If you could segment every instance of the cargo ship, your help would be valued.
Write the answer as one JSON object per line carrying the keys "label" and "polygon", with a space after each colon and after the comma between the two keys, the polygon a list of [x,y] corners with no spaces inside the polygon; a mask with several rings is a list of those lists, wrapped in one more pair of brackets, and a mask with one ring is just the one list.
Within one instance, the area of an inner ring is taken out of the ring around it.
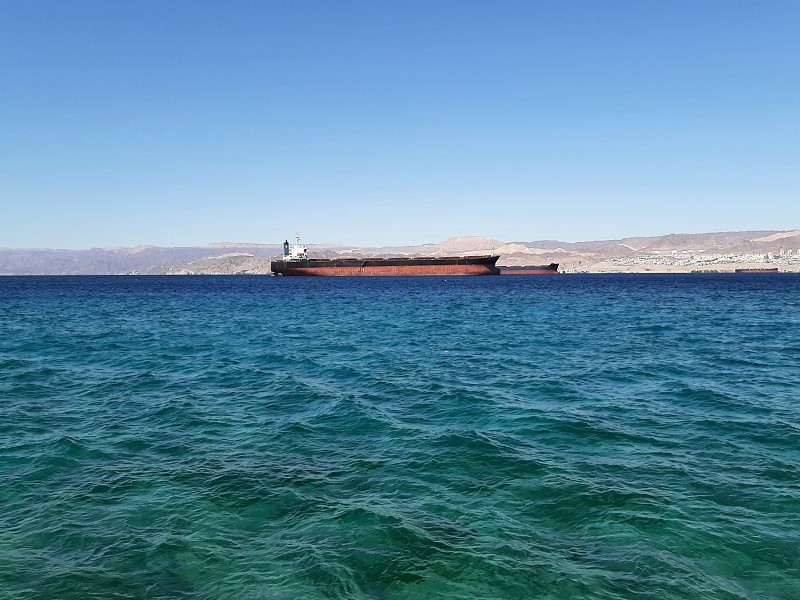
{"label": "cargo ship", "polygon": [[534,266],[520,266],[500,267],[500,271],[502,275],[543,275],[558,274],[558,263],[552,263],[548,265]]}
{"label": "cargo ship", "polygon": [[295,244],[290,245],[287,239],[283,245],[283,254],[282,259],[271,261],[271,270],[273,275],[291,276],[419,276],[442,275],[496,275],[501,273],[496,266],[499,255],[449,257],[347,258],[326,259],[318,258],[309,258],[307,247],[301,244],[298,236]]}

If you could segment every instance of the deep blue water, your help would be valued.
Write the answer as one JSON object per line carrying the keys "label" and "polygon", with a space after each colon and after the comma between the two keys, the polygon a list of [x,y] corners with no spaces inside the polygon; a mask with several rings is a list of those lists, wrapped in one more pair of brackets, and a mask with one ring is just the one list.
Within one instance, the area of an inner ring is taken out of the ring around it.
{"label": "deep blue water", "polygon": [[0,599],[162,598],[233,599],[357,598],[800,599],[800,275],[566,276],[552,277],[418,278],[118,277],[0,277]]}

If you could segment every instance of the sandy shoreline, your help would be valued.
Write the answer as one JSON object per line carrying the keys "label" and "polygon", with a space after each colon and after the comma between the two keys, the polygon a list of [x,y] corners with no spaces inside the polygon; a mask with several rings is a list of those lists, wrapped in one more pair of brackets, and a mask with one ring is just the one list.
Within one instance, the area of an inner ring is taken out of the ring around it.
{"label": "sandy shoreline", "polygon": [[622,265],[608,261],[603,261],[590,265],[562,265],[559,270],[564,273],[627,273],[635,274],[658,273],[664,274],[677,273],[729,273],[733,274],[736,269],[772,269],[777,268],[779,273],[800,273],[800,264],[796,263],[781,264],[777,263],[726,263],[710,265],[672,265],[650,264],[636,264]]}

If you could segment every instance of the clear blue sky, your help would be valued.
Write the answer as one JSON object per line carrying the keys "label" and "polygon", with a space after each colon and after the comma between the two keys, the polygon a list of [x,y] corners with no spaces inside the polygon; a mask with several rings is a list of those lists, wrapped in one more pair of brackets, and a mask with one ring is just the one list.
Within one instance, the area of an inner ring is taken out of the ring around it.
{"label": "clear blue sky", "polygon": [[371,245],[423,243],[458,235],[485,235],[508,241],[555,239],[569,241],[667,233],[800,228],[800,1],[675,0],[501,1],[232,1],[0,0],[0,247],[83,247],[138,244],[195,245],[218,241],[278,242],[300,230],[305,241]]}

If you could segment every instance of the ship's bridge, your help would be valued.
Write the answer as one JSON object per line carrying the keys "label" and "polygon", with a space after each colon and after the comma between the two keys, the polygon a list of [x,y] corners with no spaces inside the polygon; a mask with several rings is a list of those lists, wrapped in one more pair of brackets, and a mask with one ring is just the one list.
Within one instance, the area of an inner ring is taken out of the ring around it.
{"label": "ship's bridge", "polygon": [[300,260],[308,258],[307,247],[301,244],[299,233],[296,236],[296,243],[291,245],[289,244],[288,240],[285,241],[283,247],[283,260]]}

